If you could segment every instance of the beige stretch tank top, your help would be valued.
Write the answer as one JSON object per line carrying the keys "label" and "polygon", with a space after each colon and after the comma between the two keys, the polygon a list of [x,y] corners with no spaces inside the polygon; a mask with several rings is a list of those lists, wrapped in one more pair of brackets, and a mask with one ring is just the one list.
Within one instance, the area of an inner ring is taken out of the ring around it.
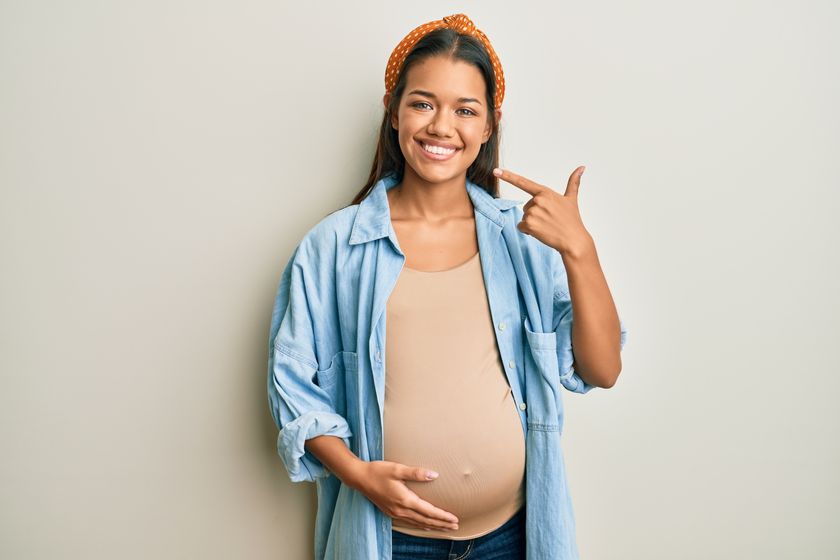
{"label": "beige stretch tank top", "polygon": [[384,460],[436,470],[441,475],[433,481],[405,481],[406,485],[421,498],[459,517],[458,530],[427,530],[414,527],[392,527],[395,531],[423,537],[463,540],[484,535],[499,527],[525,504],[525,440],[518,411],[515,405],[498,350],[478,253],[463,264],[443,271],[421,271],[404,267],[387,302],[384,425]]}

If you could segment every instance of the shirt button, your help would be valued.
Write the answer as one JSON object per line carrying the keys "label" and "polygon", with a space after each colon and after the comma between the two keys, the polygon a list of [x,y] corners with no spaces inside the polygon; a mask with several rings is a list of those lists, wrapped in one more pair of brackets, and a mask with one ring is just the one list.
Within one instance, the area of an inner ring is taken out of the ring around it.
{"label": "shirt button", "polygon": [[519,406],[519,407],[521,410],[525,410],[526,408],[526,404],[525,402],[521,402]]}
{"label": "shirt button", "polygon": [[506,327],[505,322],[503,321],[499,323],[499,328],[500,330],[504,330]]}
{"label": "shirt button", "polygon": [[510,360],[509,363],[509,367],[511,368],[515,368],[515,364],[514,360]]}
{"label": "shirt button", "polygon": [[377,350],[376,353],[376,359],[377,361],[381,361],[381,354],[379,350]]}

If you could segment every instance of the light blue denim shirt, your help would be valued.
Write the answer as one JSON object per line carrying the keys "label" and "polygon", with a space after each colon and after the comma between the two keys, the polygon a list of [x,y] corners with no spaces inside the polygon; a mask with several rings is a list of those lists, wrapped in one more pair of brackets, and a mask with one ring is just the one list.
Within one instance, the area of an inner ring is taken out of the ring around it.
{"label": "light blue denim shirt", "polygon": [[[406,260],[392,226],[386,190],[398,184],[391,175],[379,180],[363,202],[332,212],[309,230],[294,251],[282,274],[271,318],[268,367],[268,394],[271,413],[279,430],[277,450],[292,482],[315,481],[318,499],[314,544],[316,560],[392,560],[391,519],[359,491],[346,486],[304,447],[305,440],[321,435],[338,436],[363,461],[383,460],[383,416],[385,377],[385,305]],[[528,560],[578,560],[574,517],[561,444],[564,415],[561,387],[583,395],[596,387],[585,383],[572,366],[574,358],[571,340],[573,315],[565,269],[560,253],[516,228],[523,215],[520,201],[494,197],[467,179],[466,187],[473,205],[481,265],[499,351],[526,439],[526,544]],[[624,323],[620,320],[622,350],[626,339]]]}

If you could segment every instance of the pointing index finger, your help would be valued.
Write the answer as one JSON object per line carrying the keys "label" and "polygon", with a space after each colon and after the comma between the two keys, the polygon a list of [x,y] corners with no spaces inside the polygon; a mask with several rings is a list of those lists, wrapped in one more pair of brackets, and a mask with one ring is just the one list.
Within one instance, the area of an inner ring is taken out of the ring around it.
{"label": "pointing index finger", "polygon": [[529,179],[505,169],[499,168],[494,168],[494,175],[507,182],[523,190],[531,195],[535,195],[544,189],[545,187]]}

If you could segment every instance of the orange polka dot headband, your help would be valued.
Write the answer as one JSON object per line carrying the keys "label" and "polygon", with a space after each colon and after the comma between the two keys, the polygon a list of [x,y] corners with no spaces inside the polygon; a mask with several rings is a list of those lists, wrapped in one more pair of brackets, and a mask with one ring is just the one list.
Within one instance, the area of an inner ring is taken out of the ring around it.
{"label": "orange polka dot headband", "polygon": [[497,85],[494,102],[496,110],[501,106],[504,96],[505,86],[503,70],[498,57],[486,35],[480,30],[476,28],[474,24],[467,15],[459,13],[420,25],[413,30],[399,43],[390,56],[385,73],[385,86],[386,92],[392,92],[397,83],[402,66],[407,56],[415,45],[422,37],[439,28],[447,27],[475,37],[483,43],[491,59]]}

